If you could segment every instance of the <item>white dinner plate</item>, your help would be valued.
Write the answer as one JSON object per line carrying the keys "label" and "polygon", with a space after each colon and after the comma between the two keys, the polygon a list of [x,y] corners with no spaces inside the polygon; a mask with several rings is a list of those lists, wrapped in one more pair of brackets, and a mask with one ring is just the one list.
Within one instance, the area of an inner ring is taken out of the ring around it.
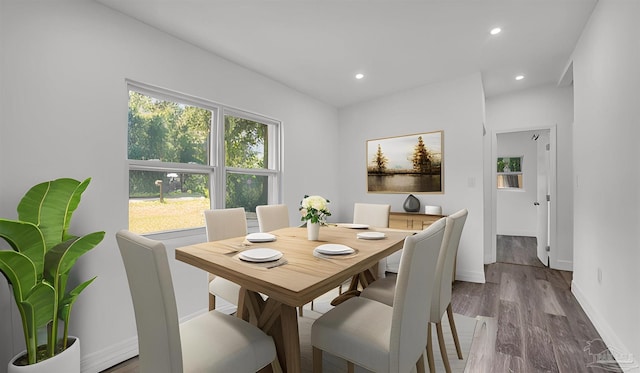
{"label": "white dinner plate", "polygon": [[319,253],[327,255],[339,255],[350,254],[356,251],[352,248],[341,244],[325,244],[318,246],[315,250]]}
{"label": "white dinner plate", "polygon": [[272,234],[268,233],[251,233],[246,236],[247,241],[252,242],[268,242],[275,241],[277,237]]}
{"label": "white dinner plate", "polygon": [[357,238],[362,239],[374,240],[383,239],[386,237],[385,233],[381,232],[362,232],[357,234]]}
{"label": "white dinner plate", "polygon": [[369,227],[369,225],[365,224],[345,223],[341,224],[337,224],[337,226],[346,228],[355,229],[368,229]]}
{"label": "white dinner plate", "polygon": [[243,251],[239,254],[239,258],[243,260],[254,262],[265,262],[274,261],[280,259],[283,255],[280,251],[268,248],[256,248]]}

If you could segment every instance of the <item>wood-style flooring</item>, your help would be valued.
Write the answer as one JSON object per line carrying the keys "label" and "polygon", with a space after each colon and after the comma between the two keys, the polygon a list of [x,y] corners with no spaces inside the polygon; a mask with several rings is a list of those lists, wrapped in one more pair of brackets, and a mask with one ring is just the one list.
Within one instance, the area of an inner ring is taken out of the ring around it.
{"label": "wood-style flooring", "polygon": [[[493,355],[486,358],[494,360],[492,372],[559,372],[563,373],[592,372],[623,372],[619,368],[608,366],[608,370],[602,369],[596,355],[607,350],[598,333],[572,294],[570,288],[572,273],[550,269],[543,266],[534,266],[499,262],[485,266],[486,284],[481,284],[455,281],[452,302],[454,312],[468,316],[484,316],[493,318],[497,331],[494,349],[490,349]],[[529,250],[535,258],[535,240],[520,240],[516,237],[509,237],[505,242],[517,242],[516,246],[523,250]],[[531,254],[515,255],[521,259]],[[478,371],[468,366],[468,372]]]}
{"label": "wood-style flooring", "polygon": [[[496,346],[486,346],[480,349],[489,352],[485,358],[491,359],[493,368],[487,371],[486,364],[480,369],[468,365],[466,371],[474,373],[543,372],[577,373],[586,372],[623,372],[611,366],[606,370],[600,368],[595,355],[606,349],[598,333],[572,294],[570,288],[572,273],[543,267],[535,255],[535,238],[503,236],[500,242],[504,253],[511,253],[502,257],[503,261],[485,266],[486,284],[455,281],[453,288],[452,304],[454,312],[470,317],[483,316],[497,329],[495,337],[488,340]],[[102,373],[139,373],[137,358],[133,358]],[[532,265],[512,264],[528,258],[536,258]],[[530,251],[528,253],[516,252],[514,248]]]}
{"label": "wood-style flooring", "polygon": [[497,246],[496,248],[497,262],[535,266],[538,267],[544,267],[544,265],[538,258],[536,253],[537,247],[537,241],[536,237],[509,236],[503,235],[497,235]]}

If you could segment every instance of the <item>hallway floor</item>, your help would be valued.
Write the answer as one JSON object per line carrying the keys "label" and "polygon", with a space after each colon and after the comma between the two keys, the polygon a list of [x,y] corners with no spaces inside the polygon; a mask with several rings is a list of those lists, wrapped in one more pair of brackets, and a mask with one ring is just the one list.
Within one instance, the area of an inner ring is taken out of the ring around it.
{"label": "hallway floor", "polygon": [[497,333],[492,359],[495,372],[623,372],[615,362],[602,360],[609,354],[599,334],[570,291],[572,272],[554,270],[544,267],[535,256],[535,238],[527,237],[521,239],[503,236],[502,243],[507,253],[522,249],[530,252],[519,255],[503,256],[503,260],[519,261],[524,258],[531,258],[531,252],[539,265],[527,265],[499,262],[485,266],[486,284],[455,281],[452,303],[454,312],[469,316],[488,316],[496,319]]}

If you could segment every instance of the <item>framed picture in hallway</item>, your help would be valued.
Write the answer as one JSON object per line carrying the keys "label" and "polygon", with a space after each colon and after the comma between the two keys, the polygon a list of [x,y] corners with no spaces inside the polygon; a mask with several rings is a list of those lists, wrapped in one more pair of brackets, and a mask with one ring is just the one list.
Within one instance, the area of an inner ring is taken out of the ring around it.
{"label": "framed picture in hallway", "polygon": [[367,140],[366,149],[367,163],[367,192],[372,193],[443,193],[443,155],[444,131],[438,131]]}

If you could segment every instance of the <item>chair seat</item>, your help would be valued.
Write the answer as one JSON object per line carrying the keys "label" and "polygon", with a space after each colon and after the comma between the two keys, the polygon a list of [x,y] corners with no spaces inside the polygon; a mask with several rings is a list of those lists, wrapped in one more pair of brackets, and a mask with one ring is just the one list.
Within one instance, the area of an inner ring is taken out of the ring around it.
{"label": "chair seat", "polygon": [[219,277],[214,277],[209,283],[209,292],[214,295],[223,299],[237,306],[240,287],[239,285],[223,278]]}
{"label": "chair seat", "polygon": [[332,309],[316,320],[312,325],[311,338],[312,345],[324,351],[345,359],[365,368],[376,371],[381,367],[390,367],[390,333],[392,321],[393,308],[384,304],[368,299],[353,297],[344,302],[338,307]]}
{"label": "chair seat", "polygon": [[217,311],[211,311],[180,324],[180,330],[184,372],[255,372],[271,363],[275,355],[275,350],[272,338],[264,333],[256,327],[236,317],[223,314]]}
{"label": "chair seat", "polygon": [[382,278],[375,281],[370,284],[361,292],[360,297],[374,300],[385,304],[393,307],[393,302],[395,293],[396,281],[396,276],[387,276],[389,277]]}

